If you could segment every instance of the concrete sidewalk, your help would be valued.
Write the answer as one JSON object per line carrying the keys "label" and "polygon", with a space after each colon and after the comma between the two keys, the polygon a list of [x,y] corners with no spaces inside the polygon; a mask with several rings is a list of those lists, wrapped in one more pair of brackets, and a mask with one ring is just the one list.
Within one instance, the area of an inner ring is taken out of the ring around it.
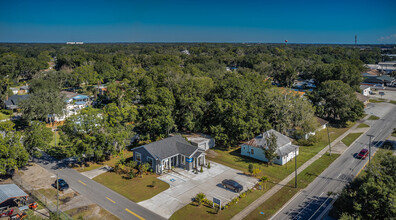
{"label": "concrete sidewalk", "polygon": [[113,170],[113,168],[106,165],[104,166],[90,171],[82,172],[81,174],[91,179],[95,178],[97,176],[106,172]]}
{"label": "concrete sidewalk", "polygon": [[[240,212],[234,216],[231,220],[239,220],[245,218],[248,214],[252,212],[268,199],[276,193],[286,185],[295,177],[295,173],[294,172],[288,176],[256,200]],[[318,153],[313,157],[306,162],[297,169],[297,173],[299,174],[300,173],[329,150],[329,145],[328,145],[324,148]],[[337,144],[345,137],[350,133],[355,133],[358,128],[356,127],[369,117],[369,115],[357,123],[331,143],[331,146],[335,146]],[[339,153],[341,152],[336,152]],[[343,153],[342,151],[341,154]]]}

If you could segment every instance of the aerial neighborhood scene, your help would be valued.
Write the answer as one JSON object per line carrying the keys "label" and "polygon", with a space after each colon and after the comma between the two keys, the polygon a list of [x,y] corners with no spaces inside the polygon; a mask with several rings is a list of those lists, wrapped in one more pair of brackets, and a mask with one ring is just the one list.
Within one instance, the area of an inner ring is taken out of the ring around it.
{"label": "aerial neighborhood scene", "polygon": [[357,219],[390,220],[396,217],[396,2],[388,0],[366,1],[223,1],[7,1],[0,0],[0,219],[91,219],[154,220],[211,219],[244,220],[257,219],[352,220]]}

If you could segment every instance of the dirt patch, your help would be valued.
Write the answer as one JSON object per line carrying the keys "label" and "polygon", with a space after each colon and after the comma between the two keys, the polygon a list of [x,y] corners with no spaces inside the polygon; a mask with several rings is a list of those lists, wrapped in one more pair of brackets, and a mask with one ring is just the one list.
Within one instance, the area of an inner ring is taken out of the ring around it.
{"label": "dirt patch", "polygon": [[[56,179],[55,175],[40,166],[36,164],[32,164],[20,170],[14,175],[13,179],[18,185],[22,185],[24,189],[28,190],[29,192],[40,196],[39,198],[45,203],[48,202],[55,206],[57,197],[57,191],[52,185]],[[64,211],[70,215],[69,213],[74,214],[70,217],[77,218],[81,216],[85,219],[117,219],[117,218],[88,199],[77,193],[73,189],[69,188],[68,190],[59,193],[59,198],[60,210]],[[44,210],[39,210],[44,213],[42,216],[47,215]],[[79,215],[73,213],[75,212]]]}
{"label": "dirt patch", "polygon": [[210,157],[214,158],[218,156],[219,154],[216,152],[212,150],[210,150],[207,152],[207,156]]}
{"label": "dirt patch", "polygon": [[82,217],[87,220],[90,219],[98,219],[99,215],[100,217],[100,219],[112,220],[113,219],[119,219],[107,211],[103,209],[102,209],[96,205],[88,205],[90,206],[85,206],[72,209],[66,211],[68,215],[69,215],[74,219],[78,219],[76,218]]}

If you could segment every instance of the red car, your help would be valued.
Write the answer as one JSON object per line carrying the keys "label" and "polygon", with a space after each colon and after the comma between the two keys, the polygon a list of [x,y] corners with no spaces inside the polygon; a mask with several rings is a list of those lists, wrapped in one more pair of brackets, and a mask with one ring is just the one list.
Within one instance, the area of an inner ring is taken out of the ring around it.
{"label": "red car", "polygon": [[361,159],[365,159],[368,155],[369,151],[368,149],[363,149],[358,153],[357,158]]}

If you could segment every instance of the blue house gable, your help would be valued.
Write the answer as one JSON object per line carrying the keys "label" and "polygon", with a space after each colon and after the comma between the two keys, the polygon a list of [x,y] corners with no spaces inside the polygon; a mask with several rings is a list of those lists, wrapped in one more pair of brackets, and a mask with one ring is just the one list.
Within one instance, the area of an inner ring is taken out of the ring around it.
{"label": "blue house gable", "polygon": [[265,151],[267,148],[266,138],[271,134],[275,134],[277,137],[277,145],[278,147],[276,151],[277,157],[272,161],[276,164],[282,165],[286,163],[296,156],[299,152],[298,146],[292,144],[288,137],[272,129],[265,132],[245,143],[241,145],[241,155],[249,157],[266,162],[269,160],[265,156]]}

